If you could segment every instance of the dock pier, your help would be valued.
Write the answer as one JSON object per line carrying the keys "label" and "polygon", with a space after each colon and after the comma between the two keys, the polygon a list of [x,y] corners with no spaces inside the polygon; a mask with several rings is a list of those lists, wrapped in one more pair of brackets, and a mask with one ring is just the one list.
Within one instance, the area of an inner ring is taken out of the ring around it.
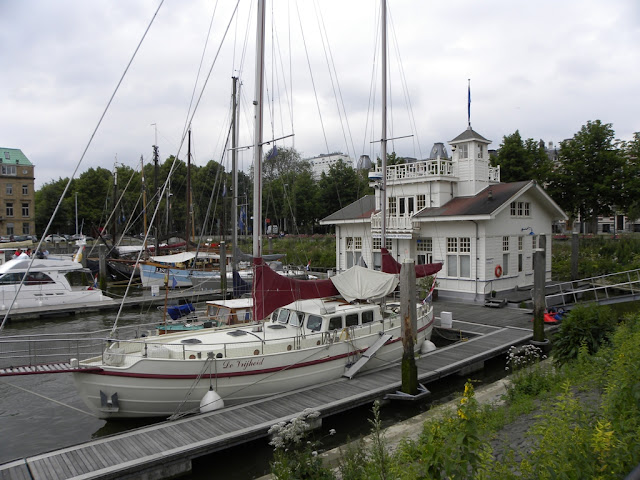
{"label": "dock pier", "polygon": [[[293,418],[306,409],[317,410],[322,418],[373,402],[397,391],[401,385],[401,368],[398,362],[355,375],[352,379],[342,378],[312,387],[284,393],[208,413],[160,423],[49,452],[13,461],[0,466],[0,480],[36,480],[150,478],[159,479],[190,472],[193,459],[264,437],[272,425]],[[477,304],[446,303],[438,301],[433,304],[439,329],[440,312],[447,311],[453,314],[451,328],[442,329],[443,333],[465,339],[421,356],[416,362],[419,382],[426,384],[453,374],[460,374],[470,367],[476,368],[485,361],[503,354],[512,346],[527,343],[532,337],[532,316],[529,311],[509,308],[489,309]]]}

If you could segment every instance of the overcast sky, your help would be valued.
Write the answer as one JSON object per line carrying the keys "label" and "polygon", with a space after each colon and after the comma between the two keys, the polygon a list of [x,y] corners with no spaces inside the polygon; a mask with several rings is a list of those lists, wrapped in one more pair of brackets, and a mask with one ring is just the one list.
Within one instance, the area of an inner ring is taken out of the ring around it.
{"label": "overcast sky", "polygon": [[[162,160],[179,152],[193,94],[201,98],[192,122],[194,162],[203,166],[210,158],[220,162],[228,129],[232,74],[242,79],[240,146],[252,144],[252,101],[254,97],[255,2],[243,0],[232,20],[233,0],[188,1],[166,0],[151,23],[161,0],[0,0],[0,59],[0,147],[20,148],[36,167],[36,187],[72,175],[88,144],[87,152],[76,175],[98,165],[113,170],[114,161],[138,169],[141,155],[149,163],[156,138]],[[531,2],[507,0],[463,1],[389,0],[389,137],[414,136],[394,141],[388,149],[404,156],[426,158],[434,142],[448,142],[467,128],[467,87],[471,78],[471,123],[474,130],[493,142],[489,148],[498,148],[504,136],[519,130],[522,137],[557,143],[574,135],[590,119],[612,124],[617,138],[627,140],[640,129],[640,55],[640,3],[636,0],[542,0]],[[339,150],[356,158],[362,154],[377,155],[380,127],[378,28],[379,2],[375,0],[276,0],[268,6],[265,78],[270,101],[265,116],[264,139],[295,135],[277,144],[295,147],[305,158]],[[148,25],[152,24],[93,139],[92,134]],[[241,152],[242,168],[248,169],[251,152]]]}

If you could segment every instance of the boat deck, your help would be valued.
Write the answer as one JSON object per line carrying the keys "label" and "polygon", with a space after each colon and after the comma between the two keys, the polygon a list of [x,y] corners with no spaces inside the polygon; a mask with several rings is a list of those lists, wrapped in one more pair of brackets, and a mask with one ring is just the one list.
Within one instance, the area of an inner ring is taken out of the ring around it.
{"label": "boat deck", "polygon": [[[399,362],[357,375],[352,379],[343,378],[312,387],[277,395],[260,400],[170,422],[165,422],[11,462],[0,466],[0,480],[11,479],[112,479],[130,476],[150,475],[154,478],[163,478],[190,471],[192,459],[266,436],[269,429],[273,424],[293,418],[305,409],[314,409],[324,417],[369,403],[397,391],[401,384],[401,369]],[[437,317],[444,311],[453,312],[452,329],[443,329],[441,333],[466,339],[422,356],[417,361],[419,381],[424,384],[461,371],[466,368],[504,353],[513,345],[524,344],[532,338],[531,314],[517,309],[490,309],[477,304],[450,304],[438,301],[434,305]]]}

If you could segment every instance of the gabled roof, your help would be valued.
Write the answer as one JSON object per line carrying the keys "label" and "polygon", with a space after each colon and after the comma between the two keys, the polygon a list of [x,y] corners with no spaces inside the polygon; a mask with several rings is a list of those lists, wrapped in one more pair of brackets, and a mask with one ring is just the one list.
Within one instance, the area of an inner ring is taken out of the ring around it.
{"label": "gabled roof", "polygon": [[366,220],[370,219],[371,215],[375,210],[375,195],[367,195],[361,198],[326,217],[320,221],[320,224],[328,224],[339,223],[350,220]]}
{"label": "gabled roof", "polygon": [[457,142],[474,140],[478,140],[482,142],[486,142],[488,144],[492,142],[485,138],[476,132],[469,126],[465,131],[452,140],[447,143],[451,144]]}
{"label": "gabled roof", "polygon": [[12,164],[26,166],[31,166],[32,164],[23,153],[20,149],[8,148],[4,147],[0,147],[0,163],[8,164]]}
{"label": "gabled roof", "polygon": [[428,218],[434,218],[468,216],[490,216],[494,215],[514,199],[526,191],[533,189],[536,196],[546,203],[548,208],[554,212],[555,218],[566,219],[566,215],[536,182],[532,181],[519,181],[521,182],[501,183],[489,186],[474,196],[464,197],[456,197],[440,207],[426,208],[417,213],[414,217],[417,220]]}

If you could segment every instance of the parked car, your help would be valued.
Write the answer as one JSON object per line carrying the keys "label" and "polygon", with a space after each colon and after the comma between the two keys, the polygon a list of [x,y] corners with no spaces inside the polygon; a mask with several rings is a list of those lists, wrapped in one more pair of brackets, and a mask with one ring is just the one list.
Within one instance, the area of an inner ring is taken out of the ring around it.
{"label": "parked car", "polygon": [[45,242],[50,243],[66,243],[67,241],[63,236],[55,234],[51,235],[47,235],[44,239]]}
{"label": "parked car", "polygon": [[13,241],[18,242],[29,240],[28,236],[26,235],[16,235],[13,237]]}

